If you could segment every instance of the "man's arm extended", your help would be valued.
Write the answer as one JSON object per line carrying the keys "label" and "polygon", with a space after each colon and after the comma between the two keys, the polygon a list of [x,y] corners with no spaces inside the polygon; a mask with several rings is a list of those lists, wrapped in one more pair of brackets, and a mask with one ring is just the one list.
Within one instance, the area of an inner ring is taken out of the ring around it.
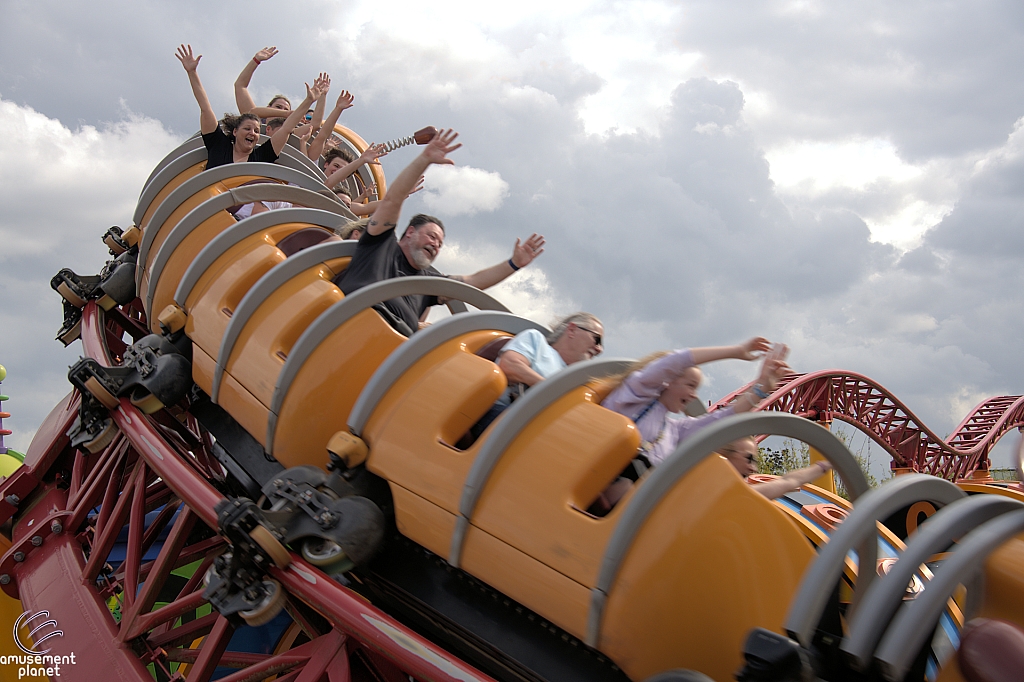
{"label": "man's arm extended", "polygon": [[397,177],[378,206],[370,220],[367,229],[370,235],[379,235],[397,226],[403,202],[416,186],[419,178],[431,164],[446,165],[454,165],[454,161],[445,156],[462,146],[454,143],[459,134],[449,129],[438,132],[420,155],[415,158]]}
{"label": "man's arm extended", "polygon": [[452,278],[469,284],[479,289],[486,289],[500,282],[531,262],[542,253],[545,242],[544,237],[535,233],[530,236],[523,244],[517,238],[512,257],[508,260],[489,267],[470,275],[462,276],[452,276]]}

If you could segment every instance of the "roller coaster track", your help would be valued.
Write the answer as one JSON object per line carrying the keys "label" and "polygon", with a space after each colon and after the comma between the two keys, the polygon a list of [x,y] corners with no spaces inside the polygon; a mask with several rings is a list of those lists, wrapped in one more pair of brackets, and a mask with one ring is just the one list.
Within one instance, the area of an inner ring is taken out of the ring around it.
{"label": "roller coaster track", "polygon": [[[952,480],[967,478],[977,470],[988,468],[988,455],[1000,438],[1012,429],[1024,427],[1024,396],[1000,396],[987,399],[973,409],[947,439],[942,439],[931,430],[904,404],[880,384],[860,374],[836,370],[825,370],[811,373],[788,375],[759,409],[786,412],[828,423],[837,419],[848,423],[863,431],[891,455],[893,468],[906,468]],[[714,410],[728,405],[747,389],[747,385],[723,398],[708,409]]]}

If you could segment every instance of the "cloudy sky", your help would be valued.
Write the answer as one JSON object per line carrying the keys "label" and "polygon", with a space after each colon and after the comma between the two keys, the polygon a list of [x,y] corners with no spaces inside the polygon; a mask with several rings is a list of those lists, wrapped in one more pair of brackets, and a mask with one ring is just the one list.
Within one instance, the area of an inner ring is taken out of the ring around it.
{"label": "cloudy sky", "polygon": [[[155,162],[198,127],[198,110],[173,50],[186,41],[204,56],[199,70],[217,112],[234,109],[231,83],[256,49],[275,44],[281,53],[258,69],[251,88],[258,102],[280,91],[299,98],[318,70],[357,96],[341,121],[375,142],[406,135],[426,125],[453,127],[462,133],[456,168],[436,171],[406,209],[434,212],[446,221],[449,237],[437,265],[448,272],[467,272],[508,257],[514,238],[541,231],[549,242],[542,259],[495,292],[516,311],[542,320],[583,308],[604,318],[609,356],[637,356],[665,347],[726,344],[758,334],[789,343],[797,371],[840,368],[867,374],[891,390],[943,437],[984,397],[1024,392],[1023,324],[1024,118],[1024,6],[1017,2],[631,2],[521,0],[515,3],[365,1],[282,3],[106,2],[102,6],[5,0],[0,35],[0,362],[7,367],[14,446],[24,450],[36,426],[67,389],[66,368],[81,352],[51,340],[61,322],[60,303],[47,281],[61,266],[95,274],[106,256],[98,237],[110,224],[127,225],[142,184]],[[702,396],[714,400],[753,376],[756,369],[734,361],[711,367]],[[393,178],[415,151],[401,150],[382,160]]]}

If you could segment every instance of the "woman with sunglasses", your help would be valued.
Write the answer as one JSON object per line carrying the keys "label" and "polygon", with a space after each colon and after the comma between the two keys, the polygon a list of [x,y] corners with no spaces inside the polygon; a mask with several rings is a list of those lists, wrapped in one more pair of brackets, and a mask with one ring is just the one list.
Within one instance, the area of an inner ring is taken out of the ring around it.
{"label": "woman with sunglasses", "polygon": [[[831,464],[824,460],[820,460],[807,467],[791,471],[775,479],[753,484],[755,490],[770,500],[796,490],[801,486],[814,481],[832,469]],[[722,455],[736,470],[742,478],[747,479],[749,475],[758,473],[759,446],[753,437],[745,437],[737,440],[718,450],[718,454]]]}

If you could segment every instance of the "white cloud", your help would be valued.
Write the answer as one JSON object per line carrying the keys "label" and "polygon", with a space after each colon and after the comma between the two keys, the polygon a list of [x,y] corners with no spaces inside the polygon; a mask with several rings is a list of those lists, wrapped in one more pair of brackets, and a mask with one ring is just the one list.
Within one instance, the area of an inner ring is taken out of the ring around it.
{"label": "white cloud", "polygon": [[782,147],[765,151],[771,167],[771,178],[778,186],[785,189],[798,188],[806,192],[821,192],[837,186],[863,190],[870,184],[882,179],[903,182],[919,177],[922,170],[904,162],[891,142],[877,139],[837,142],[794,142]]}
{"label": "white cloud", "polygon": [[442,209],[446,216],[471,215],[481,212],[491,212],[499,208],[509,193],[509,184],[504,181],[499,173],[466,166],[432,166],[426,173],[424,204],[432,211],[438,211]]}
{"label": "white cloud", "polygon": [[28,107],[0,99],[0,130],[6,131],[0,145],[0,329],[4,330],[0,351],[0,360],[9,370],[2,391],[13,399],[4,406],[14,416],[4,424],[15,432],[7,444],[23,452],[27,448],[36,426],[70,388],[66,378],[67,365],[74,363],[81,351],[77,343],[66,349],[52,339],[62,320],[60,297],[49,288],[49,278],[64,266],[84,275],[97,273],[108,256],[99,236],[112,224],[128,225],[142,184],[155,164],[180,142],[157,121],[125,112],[122,121],[98,127],[86,125],[74,130]]}

